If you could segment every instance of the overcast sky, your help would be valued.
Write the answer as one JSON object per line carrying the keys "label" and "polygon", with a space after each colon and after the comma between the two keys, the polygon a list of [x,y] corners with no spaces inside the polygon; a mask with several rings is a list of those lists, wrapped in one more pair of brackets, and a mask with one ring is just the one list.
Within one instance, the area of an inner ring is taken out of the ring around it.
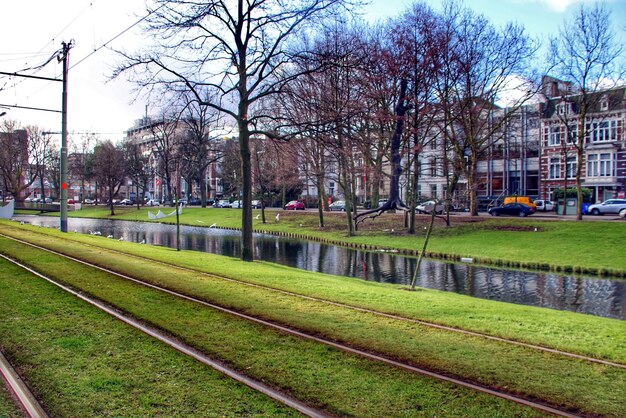
{"label": "overcast sky", "polygon": [[[75,46],[70,53],[68,130],[78,134],[92,132],[100,133],[102,139],[119,140],[135,121],[143,116],[146,110],[143,99],[131,103],[135,97],[131,86],[122,79],[107,82],[113,64],[119,60],[109,49],[103,48],[89,56],[92,52],[135,23],[144,13],[144,0],[30,0],[10,1],[4,0],[0,20],[0,71],[12,73],[42,64],[60,47],[62,41],[74,40]],[[488,17],[498,26],[512,20],[523,24],[533,36],[544,37],[556,33],[564,18],[572,12],[583,0],[466,0],[465,4]],[[61,83],[0,76],[0,104],[61,110]],[[24,124],[34,124],[51,131],[61,131],[60,113],[0,108],[0,112],[8,112],[4,117],[17,120]],[[364,11],[368,20],[395,16],[402,12],[410,2],[405,0],[373,0]],[[612,11],[617,30],[623,31],[626,24],[626,0],[614,0],[605,2]],[[137,30],[131,30],[110,43],[112,47],[132,50],[141,39],[137,37]],[[60,78],[62,66],[54,60],[36,75]],[[427,0],[436,8],[441,0]]]}

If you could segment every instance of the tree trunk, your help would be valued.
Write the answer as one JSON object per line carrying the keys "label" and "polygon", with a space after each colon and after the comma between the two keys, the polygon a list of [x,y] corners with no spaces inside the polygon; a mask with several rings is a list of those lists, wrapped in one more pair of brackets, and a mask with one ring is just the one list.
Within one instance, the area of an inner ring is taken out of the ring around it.
{"label": "tree trunk", "polygon": [[476,170],[477,160],[474,149],[473,151],[472,149],[468,166],[468,186],[470,194],[470,212],[471,216],[478,216],[478,207],[476,187]]}
{"label": "tree trunk", "polygon": [[252,198],[252,176],[251,163],[250,136],[247,118],[247,105],[243,104],[240,107],[239,134],[239,139],[241,162],[242,188],[242,219],[241,260],[246,261],[253,261],[253,259],[252,210],[251,204]]}
{"label": "tree trunk", "polygon": [[436,199],[435,204],[431,212],[431,216],[429,225],[423,246],[421,251],[419,255],[416,267],[411,284],[411,290],[414,291],[415,289],[415,285],[417,277],[423,257],[426,252],[427,247],[430,237],[434,224],[435,216],[436,212],[435,207],[436,209]]}

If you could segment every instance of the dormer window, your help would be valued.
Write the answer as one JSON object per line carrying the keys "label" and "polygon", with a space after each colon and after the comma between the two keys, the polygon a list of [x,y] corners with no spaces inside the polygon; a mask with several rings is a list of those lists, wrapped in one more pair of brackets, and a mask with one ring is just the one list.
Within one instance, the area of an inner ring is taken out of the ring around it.
{"label": "dormer window", "polygon": [[608,99],[605,97],[603,97],[600,102],[600,110],[603,111],[607,111],[609,107]]}
{"label": "dormer window", "polygon": [[568,104],[566,103],[561,103],[557,105],[557,111],[558,115],[563,116],[569,113]]}

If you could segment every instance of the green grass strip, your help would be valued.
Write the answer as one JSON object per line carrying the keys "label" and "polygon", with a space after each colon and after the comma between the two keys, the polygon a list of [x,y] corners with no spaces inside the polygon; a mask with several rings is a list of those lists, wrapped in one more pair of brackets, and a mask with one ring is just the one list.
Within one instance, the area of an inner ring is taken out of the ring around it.
{"label": "green grass strip", "polygon": [[[159,327],[206,352],[209,356],[220,359],[256,378],[289,391],[293,396],[341,416],[435,416],[538,416],[537,412],[503,400],[423,377],[338,351],[323,345],[281,334],[261,326],[223,314],[142,286],[118,279],[78,264],[60,259],[56,256],[11,243],[12,251],[29,264],[109,302],[139,318]],[[65,328],[74,328],[74,321],[64,318]],[[179,390],[187,390],[187,386],[180,386]]]}
{"label": "green grass strip", "polygon": [[87,248],[75,248],[74,254],[133,276],[147,278],[154,283],[256,315],[367,349],[385,353],[390,356],[496,387],[505,387],[513,391],[593,413],[614,414],[618,417],[623,411],[619,404],[622,395],[626,393],[626,371],[539,352],[449,332],[432,329],[304,300],[214,279],[198,279],[194,273],[182,272],[108,253],[100,253]]}
{"label": "green grass strip", "polygon": [[1,259],[0,262],[0,345],[35,394],[42,402],[51,416],[199,416],[297,416],[292,410],[230,379],[118,321],[48,283]]}
{"label": "green grass strip", "polygon": [[[145,257],[270,287],[412,318],[558,349],[626,364],[626,322],[618,320],[549,309],[484,300],[454,293],[425,289],[415,292],[398,291],[399,286],[371,282],[310,272],[262,262],[244,263],[232,258],[191,251],[176,251],[166,248],[128,243],[80,234],[62,234],[57,231],[12,223],[0,228],[0,232],[9,233],[23,239],[36,241],[42,236],[54,236],[69,240],[127,252]],[[67,248],[63,240],[58,249]]]}

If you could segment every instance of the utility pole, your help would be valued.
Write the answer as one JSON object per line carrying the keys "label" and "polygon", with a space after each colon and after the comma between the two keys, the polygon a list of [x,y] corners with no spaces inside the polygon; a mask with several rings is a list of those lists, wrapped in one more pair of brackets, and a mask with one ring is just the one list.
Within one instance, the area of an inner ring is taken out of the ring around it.
{"label": "utility pole", "polygon": [[61,232],[67,232],[68,227],[67,223],[68,207],[67,208],[68,192],[67,176],[68,172],[67,151],[67,93],[68,71],[69,51],[74,45],[72,40],[68,43],[62,42],[62,51],[58,58],[58,60],[63,62],[62,91],[62,119],[60,161],[60,181],[61,185],[60,208],[60,228]]}

